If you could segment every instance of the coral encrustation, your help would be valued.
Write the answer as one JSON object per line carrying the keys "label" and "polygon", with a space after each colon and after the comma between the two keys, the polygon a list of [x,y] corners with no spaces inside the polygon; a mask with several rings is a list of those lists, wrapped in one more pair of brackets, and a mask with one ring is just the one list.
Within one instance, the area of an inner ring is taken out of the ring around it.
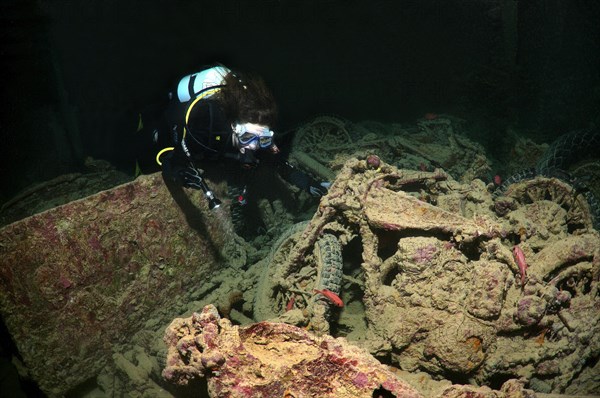
{"label": "coral encrustation", "polygon": [[167,329],[164,339],[168,347],[167,363],[162,375],[168,380],[178,384],[186,384],[194,377],[207,377],[210,395],[217,397],[244,397],[289,396],[348,397],[371,396],[374,390],[383,388],[396,396],[409,397],[422,397],[420,393],[393,373],[364,350],[349,344],[342,338],[335,339],[329,335],[317,336],[303,329],[283,323],[260,322],[246,327],[233,326],[228,319],[221,319],[214,305],[208,305],[199,313],[194,313],[190,318],[176,318]]}

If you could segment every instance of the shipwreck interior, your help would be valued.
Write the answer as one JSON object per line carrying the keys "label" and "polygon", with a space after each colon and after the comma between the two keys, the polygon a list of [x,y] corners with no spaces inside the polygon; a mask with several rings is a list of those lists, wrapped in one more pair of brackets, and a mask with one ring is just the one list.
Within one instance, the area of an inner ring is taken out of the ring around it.
{"label": "shipwreck interior", "polygon": [[[4,146],[0,160],[0,361],[0,396],[45,397],[332,396],[328,382],[343,383],[347,396],[494,396],[575,396],[600,394],[600,105],[600,3],[592,0],[378,0],[374,1],[112,0],[4,0],[0,5],[0,63],[3,73],[0,132]],[[282,152],[248,174],[227,163],[202,164],[203,176],[222,205],[212,210],[203,191],[184,189],[164,180],[157,165],[138,174],[140,114],[157,114],[182,77],[216,64],[261,75],[277,100],[278,117],[273,139]],[[310,195],[277,174],[280,158],[328,188],[321,196]],[[235,207],[244,194],[234,182],[251,175],[247,207]],[[318,375],[311,386],[299,374]]]}

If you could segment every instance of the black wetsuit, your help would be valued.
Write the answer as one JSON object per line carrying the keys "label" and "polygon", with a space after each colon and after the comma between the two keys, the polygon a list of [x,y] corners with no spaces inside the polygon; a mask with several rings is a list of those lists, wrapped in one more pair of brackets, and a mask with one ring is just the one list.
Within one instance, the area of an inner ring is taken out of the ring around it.
{"label": "black wetsuit", "polygon": [[[205,167],[207,162],[212,163],[223,161],[241,166],[245,169],[252,169],[258,164],[258,160],[253,151],[247,150],[242,154],[233,144],[233,130],[222,106],[219,101],[210,97],[199,99],[194,105],[195,98],[183,104],[173,97],[166,104],[156,105],[144,112],[142,116],[144,127],[143,131],[139,132],[137,155],[138,164],[143,173],[158,171],[157,155],[162,151],[158,159],[161,164],[161,170],[165,178],[182,183],[180,175],[183,170],[194,165],[199,168]],[[186,116],[189,111],[189,116],[186,125]]]}
{"label": "black wetsuit", "polygon": [[[233,130],[222,106],[214,97],[207,97],[199,100],[192,106],[195,99],[182,103],[172,97],[167,104],[163,104],[162,116],[156,117],[156,111],[153,119],[145,129],[144,139],[146,143],[140,146],[147,153],[137,155],[143,172],[153,171],[157,169],[156,155],[165,148],[175,148],[171,150],[165,150],[158,159],[162,164],[162,172],[165,178],[185,185],[180,174],[193,165],[202,169],[209,163],[221,162],[230,164],[235,172],[228,180],[233,185],[242,188],[251,177],[259,161],[267,163],[280,175],[289,182],[303,190],[313,193],[315,188],[322,190],[322,195],[326,192],[314,179],[297,169],[292,167],[279,155],[274,156],[268,148],[256,151],[246,150],[243,154],[233,144]],[[187,126],[185,118],[189,110],[189,116]],[[186,144],[182,146],[182,138]]]}

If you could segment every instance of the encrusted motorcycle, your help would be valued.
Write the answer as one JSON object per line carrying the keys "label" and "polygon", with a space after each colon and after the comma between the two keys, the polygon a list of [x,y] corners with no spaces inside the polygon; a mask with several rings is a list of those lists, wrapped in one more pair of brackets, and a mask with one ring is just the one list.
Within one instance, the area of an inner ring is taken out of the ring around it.
{"label": "encrusted motorcycle", "polygon": [[[600,236],[594,229],[594,213],[583,194],[560,179],[542,176],[514,183],[499,195],[492,195],[493,188],[476,179],[469,183],[459,183],[439,168],[431,172],[397,169],[373,155],[359,159],[353,158],[345,163],[313,218],[307,223],[297,224],[281,237],[266,260],[254,307],[255,318],[280,320],[305,326],[318,332],[328,332],[354,338],[374,354],[386,358],[404,370],[422,371],[455,381],[498,386],[510,378],[526,377],[534,389],[547,392],[593,391],[584,384],[593,372],[593,362],[600,354]],[[336,297],[346,305],[340,310]]]}

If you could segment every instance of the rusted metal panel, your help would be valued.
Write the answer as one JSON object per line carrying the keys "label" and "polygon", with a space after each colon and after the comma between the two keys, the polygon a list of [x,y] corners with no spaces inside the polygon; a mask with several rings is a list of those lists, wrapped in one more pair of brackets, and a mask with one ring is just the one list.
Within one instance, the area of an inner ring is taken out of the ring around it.
{"label": "rusted metal panel", "polygon": [[220,226],[222,220],[207,208],[201,192],[167,188],[159,174],[140,177],[132,182],[47,211],[8,225],[0,230],[0,311],[27,367],[42,389],[51,396],[58,396],[98,373],[112,353],[111,346],[126,341],[132,334],[141,329],[147,320],[174,303],[187,290],[204,282],[223,261],[218,251],[229,238],[227,229]]}

